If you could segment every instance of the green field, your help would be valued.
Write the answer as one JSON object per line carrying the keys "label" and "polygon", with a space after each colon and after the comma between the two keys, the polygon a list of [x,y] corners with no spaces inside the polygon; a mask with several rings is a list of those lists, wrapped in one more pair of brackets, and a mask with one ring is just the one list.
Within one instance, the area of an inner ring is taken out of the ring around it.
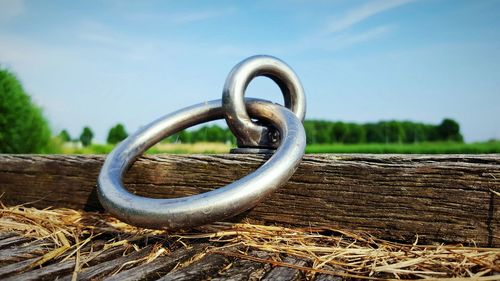
{"label": "green field", "polygon": [[473,154],[496,153],[500,153],[500,141],[488,141],[490,142],[470,143],[460,143],[448,142],[428,143],[406,144],[317,144],[307,146],[306,153],[375,153],[379,154],[384,153],[409,154]]}
{"label": "green field", "polygon": [[[375,153],[380,154],[384,153],[409,154],[473,154],[500,153],[500,141],[488,141],[490,142],[470,143],[441,142],[410,144],[320,144],[308,145],[306,149],[306,153]],[[232,145],[221,143],[208,143],[185,144],[158,144],[147,151],[147,154],[167,153],[180,154],[192,153],[199,154],[228,153]],[[115,146],[107,144],[92,144],[91,146],[85,147],[77,147],[67,146],[48,153],[77,154],[108,154]]]}

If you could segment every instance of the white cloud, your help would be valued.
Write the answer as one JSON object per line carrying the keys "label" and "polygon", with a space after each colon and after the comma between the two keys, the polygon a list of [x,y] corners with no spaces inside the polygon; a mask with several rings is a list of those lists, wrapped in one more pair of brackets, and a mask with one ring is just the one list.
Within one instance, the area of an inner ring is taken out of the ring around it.
{"label": "white cloud", "polygon": [[392,28],[389,26],[379,26],[360,33],[353,34],[349,34],[336,36],[328,40],[330,43],[325,46],[326,49],[332,50],[336,50],[349,47],[350,46],[361,43],[374,40],[379,38],[388,33]]}
{"label": "white cloud", "polygon": [[159,40],[148,38],[144,38],[140,36],[131,36],[98,21],[92,20],[86,20],[79,23],[76,27],[73,33],[74,39],[78,40],[78,45],[70,48],[77,49],[84,49],[83,53],[93,53],[92,55],[101,56],[107,60],[132,61],[142,61],[149,60],[161,51],[171,51],[174,47],[165,48],[163,42]]}
{"label": "white cloud", "polygon": [[334,51],[350,47],[362,43],[378,39],[390,32],[394,27],[387,25],[382,25],[371,28],[367,30],[357,32],[353,32],[350,28],[355,25],[375,15],[414,1],[416,0],[374,0],[348,11],[342,15],[326,22],[326,24],[316,32],[301,39],[296,49],[298,52],[310,49],[319,49],[329,51]]}
{"label": "white cloud", "polygon": [[237,10],[233,7],[227,7],[229,8],[196,11],[180,12],[175,13],[153,12],[140,12],[134,11],[134,13],[124,15],[128,19],[138,21],[154,21],[171,24],[178,25],[194,23],[219,18],[232,14]]}
{"label": "white cloud", "polygon": [[21,15],[23,14],[25,10],[25,6],[23,0],[0,0],[0,22],[4,22]]}
{"label": "white cloud", "polygon": [[363,21],[370,17],[383,12],[414,1],[415,0],[380,0],[376,1],[371,1],[366,4],[349,11],[343,16],[339,18],[332,20],[327,26],[324,33],[334,33],[342,31],[347,29],[354,25]]}
{"label": "white cloud", "polygon": [[390,32],[394,28],[391,26],[385,25],[376,27],[357,33],[343,33],[333,36],[314,36],[303,39],[296,50],[300,51],[312,49],[318,49],[326,51],[335,51],[351,47],[352,46],[363,43],[378,39],[384,36]]}

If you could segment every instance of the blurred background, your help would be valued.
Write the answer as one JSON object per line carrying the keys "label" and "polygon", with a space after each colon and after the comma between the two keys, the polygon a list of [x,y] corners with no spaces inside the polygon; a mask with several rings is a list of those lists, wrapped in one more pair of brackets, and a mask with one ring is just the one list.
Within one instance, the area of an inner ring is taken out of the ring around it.
{"label": "blurred background", "polygon": [[[423,0],[319,1],[71,1],[0,0],[0,153],[107,153],[127,135],[163,115],[193,104],[220,98],[226,77],[233,66],[247,57],[258,54],[273,55],[287,62],[302,80],[308,103],[305,126],[308,136],[308,152],[435,153],[499,153],[500,146],[500,1]],[[223,121],[196,127],[168,138],[148,152],[202,153],[227,152],[235,140]],[[262,98],[282,103],[283,99],[278,87],[269,78],[257,77],[248,87],[246,96]]]}

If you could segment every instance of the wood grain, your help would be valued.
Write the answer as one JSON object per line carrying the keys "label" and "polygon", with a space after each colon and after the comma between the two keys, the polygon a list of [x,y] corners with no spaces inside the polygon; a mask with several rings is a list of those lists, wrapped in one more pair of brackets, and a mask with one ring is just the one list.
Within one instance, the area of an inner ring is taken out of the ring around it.
{"label": "wood grain", "polygon": [[[297,269],[289,267],[275,267],[263,277],[262,281],[293,281],[304,280],[305,276]],[[284,263],[300,266],[306,266],[307,262],[303,260],[292,257],[285,257],[283,260]]]}
{"label": "wood grain", "polygon": [[[420,242],[447,242],[476,243],[483,246],[500,246],[500,195],[500,155],[341,155],[326,154],[322,155],[306,155],[297,171],[290,181],[272,196],[238,218],[248,218],[257,222],[274,223],[299,226],[316,226],[367,231],[382,238],[405,241],[412,241],[418,233]],[[38,207],[64,207],[91,210],[101,209],[95,194],[95,184],[104,156],[59,155],[0,155],[0,191],[3,195],[1,201],[5,204],[28,204]],[[250,173],[265,162],[266,156],[260,155],[157,155],[140,158],[130,170],[125,180],[127,187],[135,193],[158,198],[171,198],[201,193],[223,186]]]}
{"label": "wood grain", "polygon": [[[8,278],[4,278],[3,280],[52,280],[60,280],[65,278],[65,280],[71,280],[73,271],[75,267],[75,258],[70,259],[62,262],[54,263],[40,267],[34,268],[29,266],[38,259],[36,258],[21,261],[17,264],[13,264],[0,268],[0,277],[4,277],[8,275],[13,275]],[[120,258],[125,251],[125,250],[119,247],[116,247],[105,250],[100,250],[91,254],[83,261],[86,266],[92,268],[92,272],[98,271],[102,268],[101,264],[107,262],[109,265],[109,261],[117,260],[121,262]],[[13,266],[18,269],[15,270],[11,270],[12,265]],[[97,247],[104,245],[102,244]]]}
{"label": "wood grain", "polygon": [[[272,270],[270,265],[265,263],[261,263],[249,260],[243,260],[236,260],[235,262],[231,263],[230,268],[219,273],[221,275],[209,280],[214,281],[237,281],[258,280],[262,280],[263,275],[268,272]],[[269,254],[267,252],[257,251],[252,251],[248,254],[251,256],[255,256],[259,258],[269,258]]]}
{"label": "wood grain", "polygon": [[215,275],[231,262],[225,256],[214,254],[208,254],[199,260],[186,267],[174,270],[162,277],[157,280],[160,281],[179,281],[202,280],[209,280],[211,276]]}
{"label": "wood grain", "polygon": [[104,279],[106,281],[132,281],[155,280],[168,273],[178,264],[191,258],[209,245],[207,244],[201,244],[191,248],[178,250],[168,255],[159,257],[152,262],[143,264],[120,272],[120,273]]}

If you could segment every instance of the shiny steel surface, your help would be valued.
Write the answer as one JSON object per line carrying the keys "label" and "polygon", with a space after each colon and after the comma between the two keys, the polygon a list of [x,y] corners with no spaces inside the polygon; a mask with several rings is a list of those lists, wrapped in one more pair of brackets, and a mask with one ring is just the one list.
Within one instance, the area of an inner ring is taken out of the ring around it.
{"label": "shiny steel surface", "polygon": [[280,137],[274,129],[266,124],[258,124],[252,121],[245,108],[244,93],[248,85],[252,79],[258,76],[265,76],[271,79],[278,84],[283,94],[286,107],[290,109],[295,113],[299,120],[303,121],[305,116],[306,106],[305,96],[303,88],[299,79],[293,70],[284,62],[274,57],[270,56],[259,55],[247,58],[235,66],[229,74],[226,80],[223,91],[222,105],[226,121],[233,134],[235,134],[239,147],[276,148],[279,144]]}
{"label": "shiny steel surface", "polygon": [[282,185],[292,176],[303,156],[306,142],[305,133],[301,122],[293,113],[284,107],[261,100],[247,99],[245,112],[249,112],[251,117],[268,122],[278,129],[282,137],[280,145],[272,157],[254,172],[228,185],[209,192],[181,198],[169,199],[155,199],[135,195],[126,190],[122,180],[125,173],[135,160],[139,156],[147,149],[164,138],[181,130],[200,123],[223,118],[222,100],[210,101],[185,108],[165,116],[142,128],[122,142],[108,155],[98,178],[98,196],[101,203],[111,214],[128,223],[142,227],[168,229],[185,228],[204,224],[227,218],[238,214],[254,206]]}

